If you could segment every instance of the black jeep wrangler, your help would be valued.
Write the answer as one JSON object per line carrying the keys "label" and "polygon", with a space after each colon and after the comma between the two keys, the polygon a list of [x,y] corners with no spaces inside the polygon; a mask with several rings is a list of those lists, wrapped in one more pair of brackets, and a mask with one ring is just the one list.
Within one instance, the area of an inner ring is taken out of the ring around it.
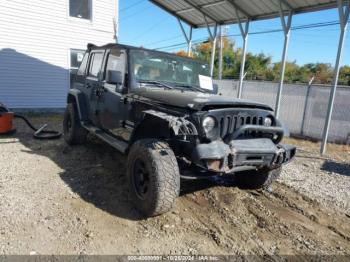
{"label": "black jeep wrangler", "polygon": [[132,196],[136,207],[147,216],[159,215],[171,209],[179,193],[180,185],[180,178],[198,179],[221,175],[233,175],[237,185],[247,188],[263,188],[268,186],[277,178],[281,171],[281,165],[291,160],[295,156],[296,147],[280,144],[284,134],[284,129],[269,106],[250,101],[217,95],[217,86],[212,84],[207,63],[167,53],[116,44],[111,44],[99,47],[89,44],[87,50],[67,98],[68,103],[64,117],[64,137],[67,143],[72,145],[85,142],[89,131],[121,152],[128,154],[127,163],[127,175]]}

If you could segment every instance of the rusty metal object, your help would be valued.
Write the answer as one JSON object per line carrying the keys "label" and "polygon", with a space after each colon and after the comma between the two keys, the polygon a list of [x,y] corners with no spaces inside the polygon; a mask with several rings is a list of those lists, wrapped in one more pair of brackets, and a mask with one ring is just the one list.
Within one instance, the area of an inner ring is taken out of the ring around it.
{"label": "rusty metal object", "polygon": [[0,134],[5,134],[11,132],[13,128],[13,124],[12,124],[14,116],[14,113],[12,112],[3,112],[5,113],[0,113]]}

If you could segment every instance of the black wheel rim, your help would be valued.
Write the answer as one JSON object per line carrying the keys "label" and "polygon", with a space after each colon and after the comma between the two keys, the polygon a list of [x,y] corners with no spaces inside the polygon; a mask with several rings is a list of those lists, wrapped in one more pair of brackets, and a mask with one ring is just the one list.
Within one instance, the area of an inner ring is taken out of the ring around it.
{"label": "black wheel rim", "polygon": [[144,198],[147,193],[149,188],[149,184],[150,176],[148,171],[147,170],[146,165],[144,161],[138,158],[135,162],[133,172],[133,182],[135,190],[138,196],[142,199]]}

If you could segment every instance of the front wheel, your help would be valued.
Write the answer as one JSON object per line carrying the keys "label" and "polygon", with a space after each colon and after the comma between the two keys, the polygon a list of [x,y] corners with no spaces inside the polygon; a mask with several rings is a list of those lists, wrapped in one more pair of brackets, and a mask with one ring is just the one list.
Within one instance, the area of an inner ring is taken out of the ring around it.
{"label": "front wheel", "polygon": [[143,139],[134,143],[131,148],[128,156],[127,165],[127,175],[132,199],[137,209],[146,216],[154,216],[159,215],[168,211],[173,207],[176,199],[179,195],[180,187],[180,177],[178,165],[176,158],[172,150],[167,143],[154,139]]}
{"label": "front wheel", "polygon": [[238,187],[246,189],[258,189],[262,188],[265,189],[269,187],[280,175],[281,171],[281,167],[272,170],[268,169],[262,169],[258,170],[248,171],[239,172],[235,174],[235,180]]}

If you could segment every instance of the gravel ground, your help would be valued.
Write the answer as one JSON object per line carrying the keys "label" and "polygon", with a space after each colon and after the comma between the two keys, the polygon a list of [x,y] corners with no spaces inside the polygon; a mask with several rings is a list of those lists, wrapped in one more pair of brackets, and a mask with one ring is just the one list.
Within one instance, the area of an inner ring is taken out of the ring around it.
{"label": "gravel ground", "polygon": [[[241,190],[232,185],[222,186],[207,182],[182,182],[181,194],[173,211],[154,218],[143,219],[130,203],[125,175],[125,158],[107,145],[93,138],[85,145],[73,147],[67,146],[62,139],[50,141],[32,140],[31,131],[20,122],[16,121],[17,132],[14,136],[0,139],[0,254],[183,254],[239,254],[276,255],[303,254],[350,254],[350,238],[349,187],[350,183],[349,160],[349,148],[344,146],[330,146],[330,154],[324,159],[317,157],[317,144],[291,139],[286,142],[298,144],[301,149],[295,161],[287,166],[278,182],[273,185],[271,191]],[[61,116],[30,116],[36,125],[47,122],[55,129],[61,129]]]}
{"label": "gravel ground", "polygon": [[318,154],[319,144],[309,142],[308,150],[304,150],[305,146],[297,140],[290,139],[286,142],[290,142],[300,146],[297,158],[291,164],[286,166],[279,180],[280,182],[290,186],[311,198],[324,203],[331,208],[336,208],[349,214],[350,214],[350,168],[349,161],[350,147],[331,145],[331,153],[322,158]]}

